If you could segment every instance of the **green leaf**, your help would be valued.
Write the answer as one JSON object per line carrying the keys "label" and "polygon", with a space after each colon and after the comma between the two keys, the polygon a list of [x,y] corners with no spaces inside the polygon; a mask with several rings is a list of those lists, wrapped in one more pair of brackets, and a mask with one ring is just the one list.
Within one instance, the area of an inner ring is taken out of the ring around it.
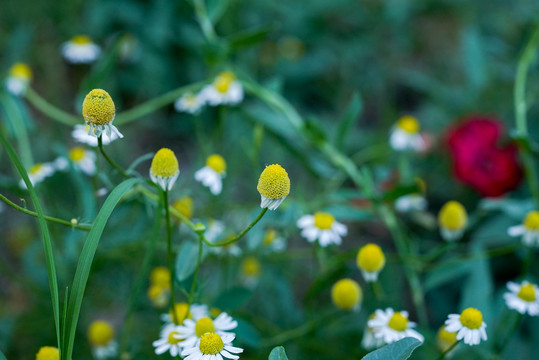
{"label": "green leaf", "polygon": [[423,343],[416,338],[408,337],[402,339],[398,341],[387,345],[366,355],[362,360],[404,360],[408,359],[416,348]]}
{"label": "green leaf", "polygon": [[184,241],[180,246],[176,260],[175,266],[176,268],[176,277],[179,282],[181,282],[185,280],[195,272],[198,256],[198,247],[199,245],[191,241]]}
{"label": "green leaf", "polygon": [[1,350],[0,351],[0,360],[7,360],[5,356]]}
{"label": "green leaf", "polygon": [[273,348],[269,356],[268,360],[288,360],[284,347],[280,346]]}
{"label": "green leaf", "polygon": [[38,221],[42,237],[47,269],[50,290],[52,299],[52,303],[54,318],[58,347],[60,348],[61,344],[60,327],[60,313],[58,284],[50,234],[48,228],[43,211],[32,184],[29,179],[28,175],[19,158],[11,146],[7,141],[2,130],[0,128],[0,140],[12,162],[21,176],[27,188],[36,212],[38,216]]}
{"label": "green leaf", "polygon": [[87,237],[79,259],[70,295],[65,326],[65,332],[68,337],[64,341],[63,359],[71,359],[76,329],[85,290],[91,267],[95,253],[105,226],[110,216],[123,195],[131,189],[135,185],[142,181],[139,179],[129,179],[124,181],[114,188],[106,200],[94,221],[92,228]]}
{"label": "green leaf", "polygon": [[348,138],[346,137],[350,134],[354,124],[361,112],[363,107],[362,100],[359,94],[355,92],[345,114],[338,126],[336,135],[335,140],[335,146],[340,150],[344,149]]}
{"label": "green leaf", "polygon": [[21,106],[12,96],[4,95],[0,97],[0,102],[3,106],[1,107],[5,110],[7,118],[11,126],[13,134],[17,141],[18,148],[18,152],[20,155],[21,161],[26,168],[31,167],[34,163],[32,155],[30,143],[27,130],[27,124],[23,117],[24,115],[22,111]]}

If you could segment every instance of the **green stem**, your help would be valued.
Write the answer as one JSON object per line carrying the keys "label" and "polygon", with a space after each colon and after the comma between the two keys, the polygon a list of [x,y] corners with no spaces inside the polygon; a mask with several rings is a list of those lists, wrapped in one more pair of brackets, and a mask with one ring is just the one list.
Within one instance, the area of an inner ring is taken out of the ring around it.
{"label": "green stem", "polygon": [[455,341],[452,345],[441,354],[437,359],[438,360],[443,360],[447,354],[453,350],[459,343],[459,341]]}
{"label": "green stem", "polygon": [[200,239],[206,243],[208,245],[214,247],[219,247],[228,245],[237,241],[241,238],[264,216],[268,209],[264,208],[259,214],[256,219],[251,222],[243,231],[231,239],[225,241],[214,243],[213,243],[209,241],[199,232],[198,232]]}
{"label": "green stem", "polygon": [[98,138],[98,147],[101,153],[107,162],[123,176],[123,177],[127,178],[131,177],[125,172],[126,171],[110,158],[104,150],[102,142],[102,136],[101,134]]}
{"label": "green stem", "polygon": [[532,62],[535,58],[537,46],[539,45],[539,26],[534,31],[518,63],[514,89],[514,102],[516,123],[517,135],[519,139],[524,140],[525,143],[519,142],[520,153],[523,164],[528,185],[538,208],[539,206],[539,184],[530,144],[526,117],[527,107],[525,95],[526,83],[528,70]]}
{"label": "green stem", "polygon": [[[44,216],[45,220],[63,225],[69,227],[78,229],[86,231],[90,231],[92,224],[75,224],[70,221],[65,220],[49,216]],[[38,213],[27,209],[20,206],[12,202],[0,193],[0,199],[5,203],[15,209],[21,212],[34,217],[38,218]]]}
{"label": "green stem", "polygon": [[523,276],[524,276],[528,275],[533,257],[533,247],[528,247],[527,250],[525,260],[523,263],[522,272]]}
{"label": "green stem", "polygon": [[194,299],[194,292],[196,285],[199,271],[202,260],[203,242],[199,238],[198,247],[198,253],[197,262],[193,277],[188,300],[188,314]]}
{"label": "green stem", "polygon": [[204,0],[194,0],[194,8],[197,19],[200,25],[202,31],[204,35],[209,42],[213,42],[217,37],[212,23],[207,13],[206,6]]}
{"label": "green stem", "polygon": [[175,277],[176,277],[175,272],[174,259],[172,247],[172,231],[171,227],[169,206],[168,195],[168,191],[162,191],[163,195],[163,202],[165,210],[166,229],[167,237],[167,242],[168,264],[171,275],[170,282],[170,310],[172,314],[172,319],[174,323],[179,325],[179,323],[175,309],[174,287]]}
{"label": "green stem", "polygon": [[56,120],[64,124],[71,126],[82,123],[82,119],[76,116],[70,114],[56,107],[48,102],[40,96],[30,87],[28,87],[25,93],[25,97],[33,106],[46,115],[52,119]]}

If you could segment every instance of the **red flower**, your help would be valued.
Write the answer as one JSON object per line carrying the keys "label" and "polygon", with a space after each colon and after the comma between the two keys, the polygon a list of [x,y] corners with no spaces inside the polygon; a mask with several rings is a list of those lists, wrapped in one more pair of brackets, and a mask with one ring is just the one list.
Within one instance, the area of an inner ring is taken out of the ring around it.
{"label": "red flower", "polygon": [[515,144],[500,145],[499,140],[505,134],[502,124],[495,119],[483,116],[473,116],[466,119],[456,127],[449,131],[447,141],[453,162],[453,173],[462,182],[471,186],[483,196],[492,197],[500,196],[517,187],[522,179],[522,171],[518,161],[518,152]]}

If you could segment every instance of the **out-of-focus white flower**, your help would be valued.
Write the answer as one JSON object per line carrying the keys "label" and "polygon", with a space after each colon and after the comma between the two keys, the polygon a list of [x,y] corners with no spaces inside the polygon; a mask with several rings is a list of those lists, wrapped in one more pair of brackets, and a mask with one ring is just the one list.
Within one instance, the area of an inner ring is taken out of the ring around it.
{"label": "out-of-focus white flower", "polygon": [[521,225],[512,226],[508,230],[508,234],[513,237],[520,236],[522,237],[522,241],[526,246],[533,247],[539,247],[539,211],[534,210],[529,212]]}
{"label": "out-of-focus white flower", "polygon": [[9,70],[9,74],[5,81],[5,85],[8,91],[13,95],[18,96],[24,93],[30,82],[32,78],[32,71],[29,66],[23,63],[14,63]]}
{"label": "out-of-focus white flower", "polygon": [[456,340],[458,341],[464,339],[464,343],[470,345],[478,345],[482,340],[486,341],[487,339],[486,328],[487,326],[483,319],[482,313],[478,310],[474,308],[467,308],[460,314],[450,314],[445,322],[445,330],[453,333],[457,333]]}
{"label": "out-of-focus white flower", "polygon": [[297,226],[302,230],[301,235],[311,242],[318,240],[320,246],[325,247],[333,243],[333,244],[340,245],[342,241],[341,238],[347,234],[347,227],[339,222],[338,223],[331,214],[324,212],[318,212],[313,215],[303,215],[297,222]]}
{"label": "out-of-focus white flower", "polygon": [[96,171],[96,153],[90,150],[87,150],[81,147],[75,147],[70,149],[69,154],[70,159],[76,167],[86,174],[90,176],[94,175]]}
{"label": "out-of-focus white flower", "polygon": [[[86,144],[93,147],[97,147],[98,143],[98,139],[94,136],[89,134],[90,129],[90,125],[82,125],[78,124],[80,125],[75,125],[73,130],[72,130],[71,134],[74,140],[80,143]],[[107,132],[102,132],[102,144],[107,145],[112,142],[120,138],[116,132],[110,132],[110,138]]]}
{"label": "out-of-focus white flower", "polygon": [[510,291],[504,294],[504,298],[507,306],[511,309],[515,310],[522,314],[528,313],[531,316],[535,316],[539,315],[539,290],[537,286],[527,281],[524,281],[520,284],[513,282],[508,282],[507,286]]}
{"label": "out-of-focus white flower", "polygon": [[189,93],[185,94],[178,99],[176,101],[174,105],[176,111],[181,112],[186,112],[192,114],[198,114],[206,102],[203,91],[197,94]]}
{"label": "out-of-focus white flower", "polygon": [[424,337],[416,331],[412,329],[416,324],[408,320],[408,311],[395,312],[392,308],[388,308],[384,311],[379,309],[375,311],[375,317],[368,321],[368,326],[373,330],[375,338],[382,338],[386,344],[389,344],[399,340],[405,337],[413,337],[423,342],[424,341]]}
{"label": "out-of-focus white flower", "polygon": [[62,54],[67,61],[74,64],[86,64],[94,62],[101,54],[101,50],[99,46],[95,44],[89,36],[83,35],[76,35],[66,42],[62,44],[61,50]]}
{"label": "out-of-focus white flower", "polygon": [[389,141],[392,148],[397,151],[414,151],[419,152],[424,150],[426,146],[424,141],[420,133],[420,125],[416,118],[409,116],[402,116],[397,122],[393,128],[392,128]]}
{"label": "out-of-focus white flower", "polygon": [[208,187],[213,195],[217,195],[221,193],[222,189],[222,180],[226,175],[226,163],[222,156],[216,154],[212,154],[207,158],[206,162],[206,166],[197,171],[194,176],[197,181],[201,182],[204,186]]}
{"label": "out-of-focus white flower", "polygon": [[219,73],[213,83],[204,87],[200,94],[205,101],[211,106],[224,105],[234,105],[240,103],[243,99],[244,95],[242,86],[233,73],[228,71]]}
{"label": "out-of-focus white flower", "polygon": [[[36,163],[28,172],[28,176],[30,181],[34,186],[39,183],[43,181],[44,179],[53,175],[55,171],[54,165],[50,163]],[[26,185],[22,179],[19,184],[21,188],[26,189]]]}

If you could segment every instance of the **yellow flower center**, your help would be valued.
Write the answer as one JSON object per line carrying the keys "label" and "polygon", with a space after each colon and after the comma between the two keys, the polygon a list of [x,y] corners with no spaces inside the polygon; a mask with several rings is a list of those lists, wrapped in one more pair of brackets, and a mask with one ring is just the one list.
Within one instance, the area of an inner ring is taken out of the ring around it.
{"label": "yellow flower center", "polygon": [[224,344],[221,338],[218,334],[214,333],[208,333],[201,336],[199,348],[202,354],[209,355],[215,355],[221,352],[224,348]]}
{"label": "yellow flower center", "polygon": [[224,173],[226,170],[226,163],[223,157],[217,154],[213,154],[208,157],[206,161],[206,165],[208,166],[218,173]]}
{"label": "yellow flower center", "polygon": [[172,310],[169,310],[169,314],[171,318],[171,321],[174,322],[177,320],[177,325],[179,325],[183,323],[183,322],[186,318],[190,318],[190,313],[188,312],[189,308],[188,304],[184,302],[180,303],[176,303],[174,306],[174,310],[176,315],[174,318]]}
{"label": "yellow flower center", "polygon": [[331,214],[324,212],[318,212],[314,214],[314,226],[322,230],[332,229],[331,228],[335,220],[333,216]]}
{"label": "yellow flower center", "polygon": [[168,335],[168,343],[172,345],[175,345],[184,340],[185,339],[178,338],[174,336],[179,334],[180,333],[173,331]]}
{"label": "yellow flower center", "polygon": [[36,360],[58,360],[59,358],[59,352],[57,348],[55,347],[45,346],[40,348],[40,349],[36,355]]}
{"label": "yellow flower center", "polygon": [[420,127],[419,123],[415,117],[409,116],[403,116],[398,120],[397,125],[398,128],[410,134],[415,134],[419,132],[420,128]]}
{"label": "yellow flower center", "polygon": [[17,78],[30,80],[32,77],[32,72],[29,66],[23,63],[15,63],[10,69],[9,74],[11,77],[15,77]]}
{"label": "yellow flower center", "polygon": [[482,313],[478,310],[474,308],[467,308],[461,313],[460,317],[460,321],[462,325],[469,329],[478,329],[481,327],[483,320]]}
{"label": "yellow flower center", "polygon": [[527,230],[531,231],[535,231],[539,230],[539,211],[530,211],[527,215],[524,221],[524,225]]}
{"label": "yellow flower center", "polygon": [[194,207],[194,203],[192,198],[188,196],[184,196],[173,203],[173,207],[177,210],[183,215],[188,218],[191,218],[193,214]]}
{"label": "yellow flower center", "polygon": [[153,269],[150,275],[150,280],[152,285],[157,285],[163,287],[170,287],[170,283],[171,277],[170,271],[167,267],[160,266]]}
{"label": "yellow flower center", "polygon": [[460,202],[454,201],[449,201],[442,207],[438,215],[438,221],[440,226],[449,230],[457,231],[462,229],[466,226],[467,220],[467,214],[466,210]]}
{"label": "yellow flower center", "polygon": [[351,310],[361,301],[362,297],[362,291],[358,283],[351,279],[342,279],[336,282],[332,288],[331,294],[334,305],[337,307],[344,310]]}
{"label": "yellow flower center", "polygon": [[109,94],[105,90],[99,89],[92,89],[86,96],[83,102],[82,109],[82,114],[86,122],[96,125],[105,125],[111,122],[115,116],[115,106],[113,101]]}
{"label": "yellow flower center", "polygon": [[92,43],[92,41],[90,37],[86,35],[75,35],[77,36],[73,36],[70,41],[75,44],[80,45],[84,45]]}
{"label": "yellow flower center", "polygon": [[286,170],[277,164],[266,166],[266,167],[261,174],[258,182],[257,189],[262,195],[269,199],[279,199],[287,196],[290,192],[290,180],[286,171]]}
{"label": "yellow flower center", "polygon": [[437,344],[441,351],[444,352],[452,346],[457,340],[456,341],[457,332],[448,332],[445,328],[445,326],[441,326],[437,333]]}
{"label": "yellow flower center", "polygon": [[527,302],[531,302],[535,301],[536,297],[535,290],[532,284],[524,284],[526,285],[522,285],[518,294],[518,297],[523,300]]}
{"label": "yellow flower center", "polygon": [[80,147],[75,147],[69,150],[69,157],[72,161],[77,162],[81,161],[84,157],[86,152],[84,148]]}
{"label": "yellow flower center", "polygon": [[385,263],[385,256],[380,246],[370,243],[362,247],[358,252],[356,261],[359,268],[364,271],[371,272],[378,272],[384,267]]}
{"label": "yellow flower center", "polygon": [[106,321],[100,320],[93,322],[90,326],[88,330],[88,339],[92,346],[103,346],[108,344],[114,337],[114,330],[111,324]]}
{"label": "yellow flower center", "polygon": [[179,172],[179,167],[177,159],[173,151],[167,148],[162,148],[157,152],[152,161],[151,166],[151,172],[156,176],[160,176],[164,178],[171,177],[175,175]]}
{"label": "yellow flower center", "polygon": [[43,167],[43,165],[42,163],[38,163],[33,166],[32,167],[29,171],[30,174],[35,174],[39,172]]}
{"label": "yellow flower center", "polygon": [[216,318],[220,315],[222,311],[219,308],[213,307],[209,310],[210,315],[214,318]]}
{"label": "yellow flower center", "polygon": [[225,71],[226,72],[221,72],[217,77],[214,82],[214,86],[217,91],[221,93],[226,93],[229,89],[230,86],[236,79],[235,75],[231,72]]}
{"label": "yellow flower center", "polygon": [[208,317],[204,317],[197,321],[195,325],[195,332],[197,337],[203,337],[201,336],[207,333],[213,333],[215,332],[215,328],[213,324],[213,321]]}
{"label": "yellow flower center", "polygon": [[261,265],[259,261],[256,258],[252,257],[247,257],[242,263],[242,270],[243,274],[252,277],[257,277],[260,275],[261,269]]}
{"label": "yellow flower center", "polygon": [[268,229],[264,237],[264,244],[267,245],[271,245],[277,237],[277,231],[274,229]]}
{"label": "yellow flower center", "polygon": [[388,323],[388,326],[392,329],[399,332],[405,331],[407,328],[408,323],[408,319],[401,314],[400,312],[396,312],[390,319]]}

